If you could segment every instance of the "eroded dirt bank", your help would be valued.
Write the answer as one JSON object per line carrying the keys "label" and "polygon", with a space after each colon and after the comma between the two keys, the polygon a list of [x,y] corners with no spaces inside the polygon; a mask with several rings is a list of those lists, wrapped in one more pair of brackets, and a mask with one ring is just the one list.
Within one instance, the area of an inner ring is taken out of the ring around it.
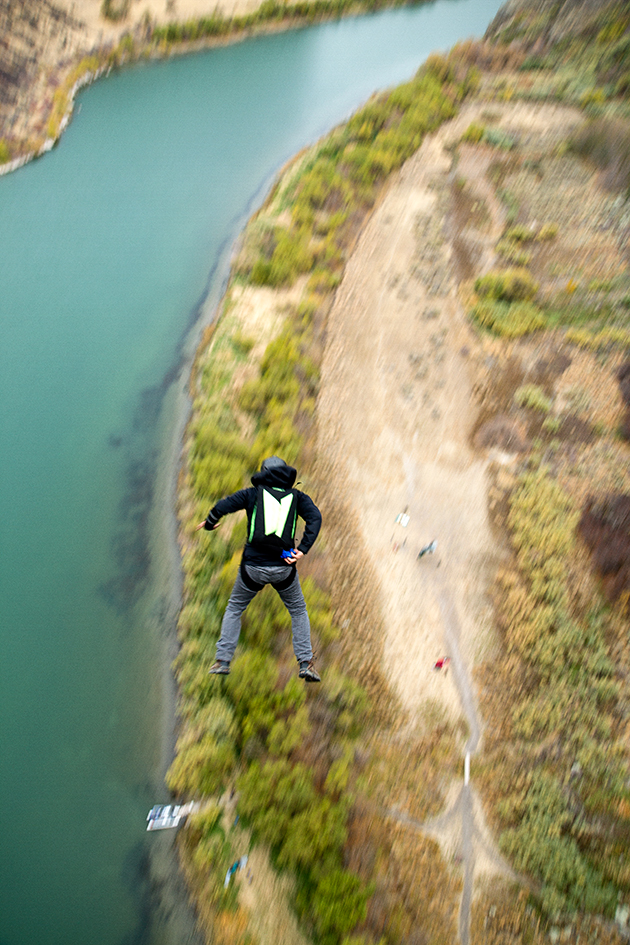
{"label": "eroded dirt bank", "polygon": [[[0,0],[0,29],[3,39],[0,49],[0,135],[13,156],[38,148],[49,135],[47,127],[52,113],[55,93],[71,70],[85,57],[105,55],[127,36],[133,42],[141,45],[153,26],[220,14],[226,18],[252,13],[260,6],[260,0],[133,0],[28,0],[17,4],[14,0]],[[104,15],[105,8],[111,10],[113,17]]]}

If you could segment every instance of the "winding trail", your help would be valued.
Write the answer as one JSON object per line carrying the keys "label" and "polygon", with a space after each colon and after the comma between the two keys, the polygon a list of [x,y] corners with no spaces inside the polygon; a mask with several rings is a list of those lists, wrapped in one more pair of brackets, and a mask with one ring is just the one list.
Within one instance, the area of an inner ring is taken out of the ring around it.
{"label": "winding trail", "polygon": [[450,655],[452,670],[469,727],[470,734],[464,750],[465,754],[465,769],[464,784],[458,797],[457,805],[461,815],[461,851],[464,867],[464,879],[459,918],[459,934],[462,945],[469,945],[470,918],[473,888],[475,856],[473,842],[473,837],[476,829],[469,775],[470,757],[476,752],[481,736],[481,728],[471,684],[466,666],[460,652],[460,629],[456,611],[452,599],[443,583],[441,582],[438,598],[443,620],[445,642]]}

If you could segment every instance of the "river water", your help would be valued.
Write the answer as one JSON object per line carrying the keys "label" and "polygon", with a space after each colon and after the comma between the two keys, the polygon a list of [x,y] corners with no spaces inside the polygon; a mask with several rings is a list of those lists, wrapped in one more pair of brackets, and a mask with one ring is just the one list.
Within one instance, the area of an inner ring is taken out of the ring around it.
{"label": "river water", "polygon": [[56,150],[0,182],[0,325],[0,635],[1,816],[0,945],[172,945],[196,941],[171,855],[173,836],[146,834],[144,820],[151,804],[168,799],[162,780],[172,747],[173,695],[169,669],[180,582],[174,545],[173,488],[189,364],[200,326],[220,297],[234,239],[285,160],[347,116],[375,90],[409,78],[431,50],[449,48],[457,39],[482,33],[499,6],[498,0],[440,0],[434,3],[261,38],[191,56],[134,67],[102,81],[79,95],[77,115]]}

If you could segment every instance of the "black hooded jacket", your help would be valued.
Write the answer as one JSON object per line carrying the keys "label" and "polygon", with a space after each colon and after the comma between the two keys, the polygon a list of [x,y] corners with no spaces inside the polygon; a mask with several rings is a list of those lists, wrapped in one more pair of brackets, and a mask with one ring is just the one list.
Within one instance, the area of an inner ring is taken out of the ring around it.
{"label": "black hooded jacket", "polygon": [[[296,480],[297,470],[285,463],[282,465],[259,471],[252,476],[252,487],[240,490],[220,500],[207,515],[205,526],[210,531],[222,516],[244,509],[247,514],[249,535],[252,515],[257,499],[259,486],[276,487],[291,489]],[[322,519],[321,513],[309,496],[298,490],[294,490],[297,497],[297,514],[304,520],[305,526],[304,532],[297,549],[306,555],[316,539],[320,530]],[[248,541],[243,552],[243,561],[261,567],[282,565],[283,563],[277,552],[252,546]]]}

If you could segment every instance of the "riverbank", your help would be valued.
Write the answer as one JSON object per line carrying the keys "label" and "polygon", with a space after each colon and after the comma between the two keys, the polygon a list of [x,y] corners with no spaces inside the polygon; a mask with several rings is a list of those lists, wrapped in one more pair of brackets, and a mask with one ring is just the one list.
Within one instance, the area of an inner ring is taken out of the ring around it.
{"label": "riverbank", "polygon": [[[306,482],[325,512],[327,542],[306,568],[330,594],[330,611],[313,587],[316,634],[323,660],[323,690],[263,721],[243,687],[253,685],[263,702],[288,696],[292,665],[275,612],[270,625],[263,604],[245,624],[244,654],[234,662],[236,679],[210,690],[205,675],[243,534],[240,526],[206,562],[186,527],[182,539],[189,582],[179,669],[186,721],[170,783],[177,792],[229,790],[210,817],[194,824],[182,843],[192,883],[207,906],[206,920],[223,941],[242,940],[251,930],[260,941],[300,941],[298,931],[248,924],[268,900],[269,886],[241,884],[222,899],[212,865],[252,842],[286,872],[301,861],[275,798],[296,801],[291,771],[314,769],[317,790],[292,818],[322,827],[322,798],[352,797],[343,837],[344,880],[334,860],[323,870],[284,888],[311,933],[407,941],[412,927],[443,941],[498,942],[508,926],[518,941],[544,942],[558,913],[574,935],[587,934],[590,941],[621,941],[609,920],[612,891],[623,903],[628,882],[615,865],[624,823],[620,807],[608,850],[559,844],[577,876],[587,872],[592,915],[571,915],[574,886],[548,864],[557,862],[530,816],[543,786],[556,798],[567,755],[542,756],[541,731],[509,723],[532,712],[523,696],[546,702],[541,667],[516,661],[530,656],[502,618],[505,589],[520,585],[507,601],[534,615],[542,605],[524,559],[512,553],[535,539],[531,518],[568,514],[592,475],[628,494],[628,447],[614,441],[621,410],[615,379],[629,343],[623,299],[629,278],[623,256],[623,212],[578,157],[563,159],[561,147],[577,135],[585,116],[570,106],[527,104],[533,75],[509,69],[511,55],[522,65],[525,55],[470,45],[456,54],[458,63],[501,60],[501,70],[488,69],[458,118],[431,135],[373,201],[369,214],[339,239],[335,231],[352,217],[334,159],[342,152],[384,172],[382,100],[372,104],[289,171],[248,230],[217,332],[200,351],[193,386],[197,402],[187,452],[182,522],[196,522],[207,510],[207,495],[225,491],[267,452],[280,452],[307,469]],[[571,537],[571,597],[604,621],[606,638],[592,636],[600,663],[602,705],[590,725],[609,730],[607,749],[627,771],[619,720],[613,724],[608,700],[620,697],[624,673],[611,674],[609,658],[628,660],[619,636],[625,604],[605,614],[585,556]],[[355,735],[338,740],[338,666],[348,677],[342,685],[358,699],[357,682],[368,694]],[[592,217],[564,226],[562,181],[582,173]],[[336,922],[336,890],[355,895],[346,926],[324,927],[316,909],[324,895]],[[564,304],[557,266],[570,289],[606,293],[606,308]],[[585,272],[585,247],[596,244],[601,210],[615,235]],[[607,801],[578,794],[585,811],[623,803],[618,780],[606,786]],[[203,750],[199,713],[203,704],[224,722]],[[501,259],[519,263],[507,289],[487,300],[486,286],[507,268]],[[476,699],[489,722],[479,763],[469,755],[476,748]],[[585,739],[578,689],[566,739]],[[584,448],[578,419],[598,431],[598,449]],[[524,755],[545,773],[538,782],[514,760]],[[418,563],[417,549],[437,536],[436,555]],[[572,393],[577,380],[587,387],[578,418]],[[249,828],[245,835],[229,829],[236,810]],[[450,654],[451,673],[434,672],[435,660]],[[274,681],[272,694],[259,681],[263,663]],[[505,853],[526,876],[520,891]],[[602,364],[583,350],[601,345],[607,354]],[[540,637],[551,653],[558,644],[553,629]],[[343,137],[364,129],[365,149]],[[203,787],[193,761],[196,752],[204,766]],[[552,831],[570,816],[558,808]],[[407,880],[424,891],[420,907]],[[495,847],[485,817],[501,839]],[[552,549],[541,552],[557,571]],[[392,101],[410,101],[397,89]],[[601,333],[603,318],[616,328]],[[575,652],[569,660],[592,665]],[[276,731],[288,740],[280,751]]]}
{"label": "riverbank", "polygon": [[188,54],[270,33],[282,32],[363,13],[426,2],[419,0],[299,0],[287,4],[262,0],[226,0],[210,6],[206,0],[185,0],[181,3],[146,0],[142,7],[123,3],[108,6],[124,12],[119,16],[105,16],[101,0],[84,0],[80,3],[58,0],[56,7],[46,0],[30,0],[17,10],[0,8],[0,25],[7,34],[5,80],[0,85],[0,175],[9,173],[53,149],[71,120],[77,91],[113,70],[141,61]]}

